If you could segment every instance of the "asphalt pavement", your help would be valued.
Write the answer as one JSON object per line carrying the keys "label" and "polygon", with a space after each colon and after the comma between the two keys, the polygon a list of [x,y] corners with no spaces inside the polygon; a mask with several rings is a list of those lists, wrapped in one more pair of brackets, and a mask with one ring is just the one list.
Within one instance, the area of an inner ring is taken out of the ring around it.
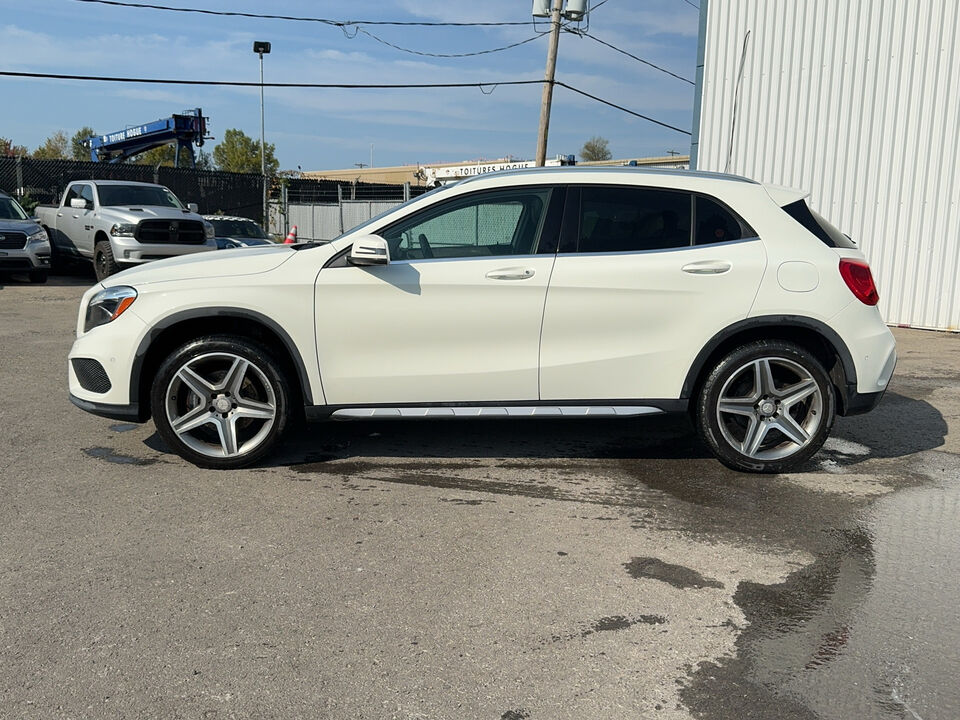
{"label": "asphalt pavement", "polygon": [[960,718],[960,527],[960,334],[895,329],[901,359],[889,391],[876,412],[839,420],[824,450],[798,473],[770,477],[734,473],[713,460],[684,419],[365,422],[327,422],[300,429],[278,455],[262,466],[228,473],[197,469],[166,450],[151,424],[132,425],[89,416],[68,403],[65,374],[80,296],[92,280],[83,273],[36,285],[0,277],[0,717],[7,718],[659,718]]}

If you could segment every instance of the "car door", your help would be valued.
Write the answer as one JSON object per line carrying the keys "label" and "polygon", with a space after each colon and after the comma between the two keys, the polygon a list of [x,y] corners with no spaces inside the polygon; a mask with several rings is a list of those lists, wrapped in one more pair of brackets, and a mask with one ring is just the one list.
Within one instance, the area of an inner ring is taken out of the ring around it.
{"label": "car door", "polygon": [[316,282],[317,352],[326,401],[334,405],[467,402],[499,402],[537,400],[539,341],[546,290],[554,261],[559,228],[562,197],[547,186],[470,193],[432,206],[379,231],[389,244],[391,259],[386,266],[354,267],[342,257],[321,271]]}
{"label": "car door", "polygon": [[543,400],[602,399],[678,399],[685,376],[698,352],[716,332],[748,315],[766,265],[765,249],[748,225],[716,199],[684,192],[648,188],[595,185],[571,189],[560,248],[546,301],[541,350],[541,396]]}
{"label": "car door", "polygon": [[[92,186],[85,183],[75,183],[71,187],[58,216],[58,228],[66,235],[73,250],[88,257],[93,255],[93,236],[94,195]],[[86,204],[85,208],[71,208],[70,201],[75,198],[83,199]]]}

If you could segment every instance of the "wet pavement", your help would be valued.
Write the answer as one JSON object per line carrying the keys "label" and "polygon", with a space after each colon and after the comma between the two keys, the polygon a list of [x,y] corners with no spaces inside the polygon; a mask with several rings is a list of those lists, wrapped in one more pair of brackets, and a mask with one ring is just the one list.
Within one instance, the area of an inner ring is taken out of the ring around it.
{"label": "wet pavement", "polygon": [[875,413],[838,420],[832,440],[801,472],[772,477],[737,474],[713,460],[682,419],[324,423],[299,430],[276,458],[261,467],[227,473],[197,470],[167,452],[152,427],[97,419],[72,408],[64,397],[63,370],[83,278],[46,286],[0,282],[0,599],[0,717],[739,718],[960,718],[960,525],[960,336],[897,329],[901,360],[892,387]]}

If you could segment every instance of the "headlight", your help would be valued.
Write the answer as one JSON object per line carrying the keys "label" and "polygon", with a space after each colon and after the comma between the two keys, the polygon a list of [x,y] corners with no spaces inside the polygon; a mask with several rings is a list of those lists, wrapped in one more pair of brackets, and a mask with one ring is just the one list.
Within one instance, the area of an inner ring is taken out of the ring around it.
{"label": "headlight", "polygon": [[113,321],[129,308],[137,297],[137,292],[134,288],[126,286],[118,286],[106,289],[94,295],[87,307],[84,328],[84,332]]}
{"label": "headlight", "polygon": [[115,224],[111,227],[110,234],[113,236],[118,236],[131,237],[135,236],[137,225],[135,224],[124,223],[122,224]]}
{"label": "headlight", "polygon": [[37,232],[28,236],[27,241],[28,244],[35,243],[47,242],[49,238],[46,232],[42,229]]}
{"label": "headlight", "polygon": [[205,236],[208,240],[215,237],[215,230],[213,225],[208,222],[204,222],[204,226]]}

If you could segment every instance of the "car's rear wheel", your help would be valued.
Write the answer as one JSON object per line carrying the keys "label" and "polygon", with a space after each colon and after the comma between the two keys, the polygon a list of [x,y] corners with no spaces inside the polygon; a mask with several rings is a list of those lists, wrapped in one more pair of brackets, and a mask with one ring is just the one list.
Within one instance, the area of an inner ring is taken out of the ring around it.
{"label": "car's rear wheel", "polygon": [[290,415],[290,386],[278,363],[266,348],[248,339],[229,336],[208,336],[187,343],[171,354],[161,365],[154,379],[151,395],[153,417],[160,436],[178,454],[198,466],[219,469],[239,468],[255,463],[275,448],[282,436]]}
{"label": "car's rear wheel", "polygon": [[119,271],[119,266],[114,257],[109,241],[100,241],[95,244],[94,257],[94,267],[97,280],[101,281],[114,274]]}
{"label": "car's rear wheel", "polygon": [[819,450],[828,436],[834,422],[836,402],[832,384],[820,361],[805,348],[783,341],[758,341],[737,348],[721,359],[705,380],[696,408],[696,418],[699,432],[711,449],[724,464],[736,470],[771,473],[787,471],[805,462]]}

